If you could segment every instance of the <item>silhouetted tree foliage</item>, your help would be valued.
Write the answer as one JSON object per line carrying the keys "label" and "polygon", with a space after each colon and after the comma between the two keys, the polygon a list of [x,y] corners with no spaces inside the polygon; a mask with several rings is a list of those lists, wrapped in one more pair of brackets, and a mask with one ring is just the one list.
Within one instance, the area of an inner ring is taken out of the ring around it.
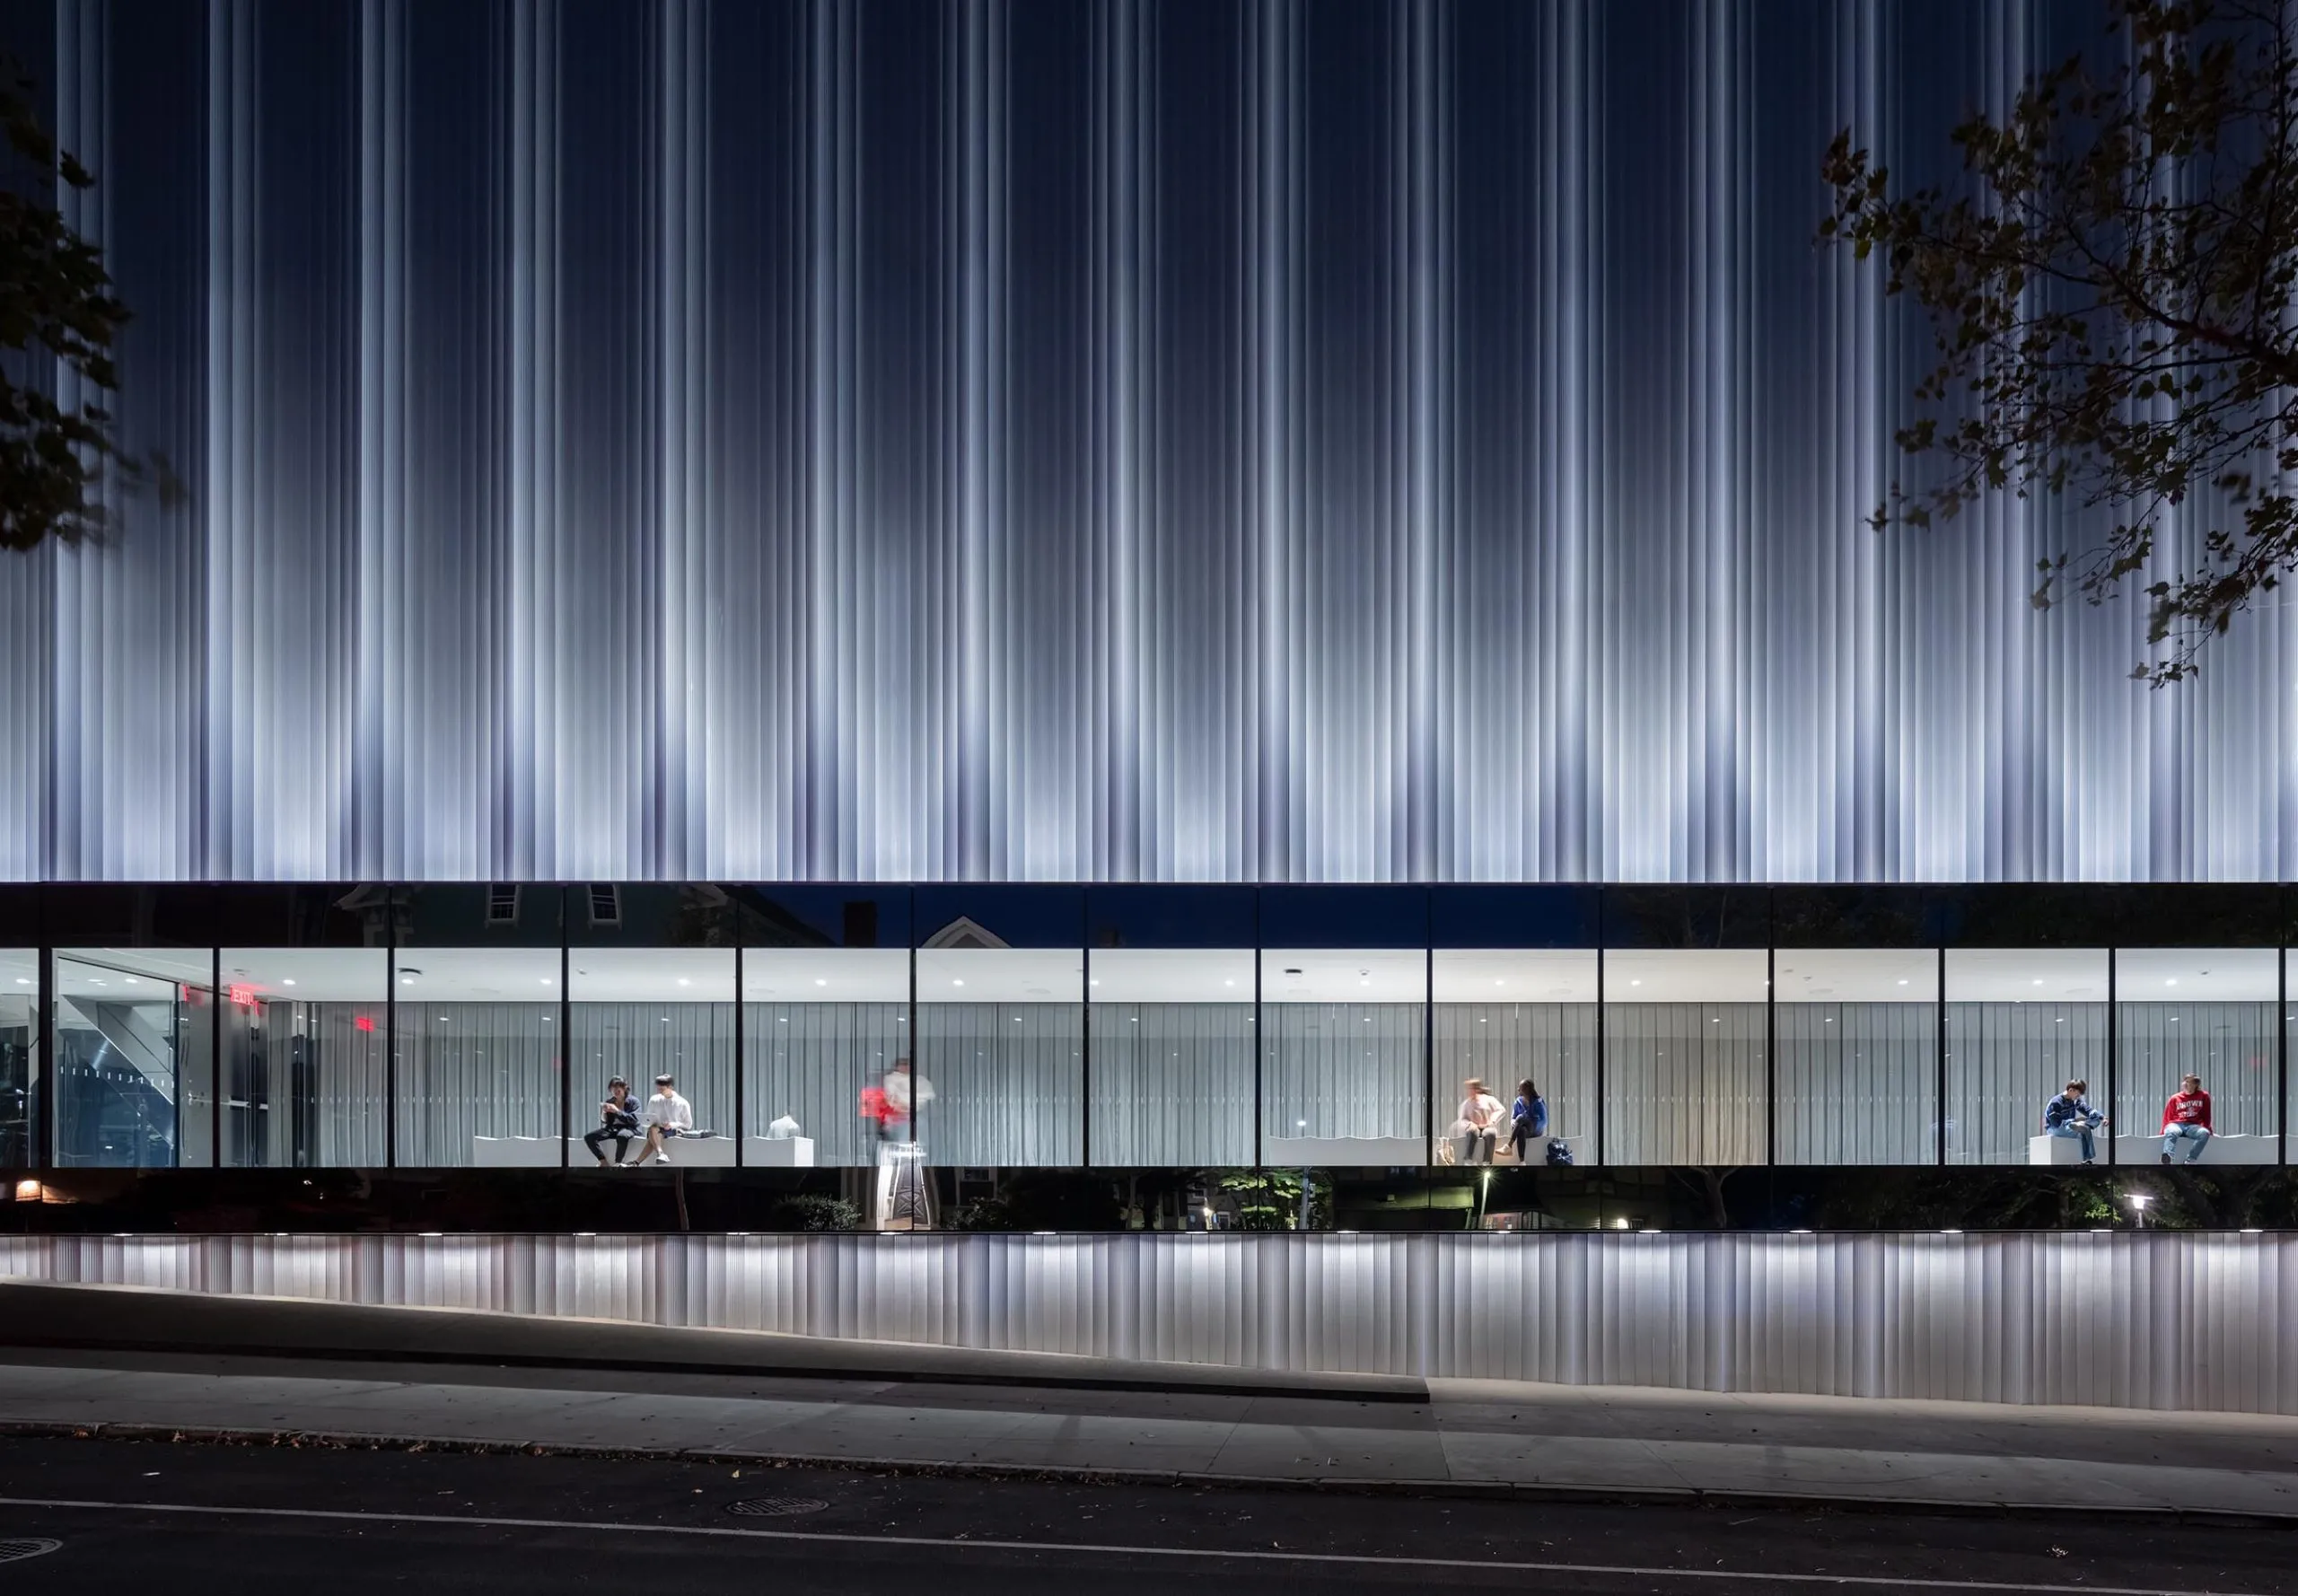
{"label": "silhouetted tree foliage", "polygon": [[171,491],[163,460],[125,453],[117,445],[105,398],[117,386],[111,350],[130,313],[115,294],[97,247],[74,232],[56,202],[60,190],[87,190],[95,180],[68,152],[61,151],[41,123],[33,90],[13,64],[0,57],[0,127],[13,170],[0,189],[0,352],[20,358],[0,359],[0,546],[28,550],[50,539],[76,543],[106,525],[105,478],[127,489],[153,484]]}
{"label": "silhouetted tree foliage", "polygon": [[[2291,301],[2298,261],[2298,46],[2277,0],[2109,0],[2098,69],[2079,56],[2029,79],[2002,120],[1975,113],[1953,129],[1963,183],[1906,189],[1845,129],[1823,165],[1835,198],[1820,234],[1882,263],[1888,294],[1909,295],[1930,314],[1935,361],[1915,391],[1926,414],[1897,434],[1903,450],[1938,462],[1920,487],[1893,484],[1872,524],[1925,527],[1995,493],[2067,495],[2113,517],[2102,543],[2042,560],[2032,601],[2045,608],[2073,592],[2097,605],[2139,582],[2149,602],[2148,655],[2132,674],[2160,686],[2194,673],[2199,650],[2298,565],[2298,508],[2286,480],[2298,468],[2298,320]],[[2159,532],[2179,505],[2195,517],[2193,544],[2158,560]]]}

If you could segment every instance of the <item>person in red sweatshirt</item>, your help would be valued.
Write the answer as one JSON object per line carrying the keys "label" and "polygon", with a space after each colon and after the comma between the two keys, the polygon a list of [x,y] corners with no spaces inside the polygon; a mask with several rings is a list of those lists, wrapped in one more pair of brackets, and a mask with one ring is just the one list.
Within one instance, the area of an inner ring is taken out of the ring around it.
{"label": "person in red sweatshirt", "polygon": [[2160,1162],[2167,1166],[2174,1162],[2174,1156],[2184,1144],[2183,1162],[2191,1163],[2198,1160],[2213,1135],[2211,1101],[2197,1075],[2182,1076],[2180,1091],[2166,1101],[2162,1128],[2162,1146]]}

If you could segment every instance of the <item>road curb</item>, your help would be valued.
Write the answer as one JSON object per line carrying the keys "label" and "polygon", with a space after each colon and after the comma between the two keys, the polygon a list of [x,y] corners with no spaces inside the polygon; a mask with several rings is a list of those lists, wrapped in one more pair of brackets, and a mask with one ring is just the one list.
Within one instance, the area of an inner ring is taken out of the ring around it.
{"label": "road curb", "polygon": [[1241,1489],[1390,1497],[1469,1499],[1885,1513],[1939,1517],[2013,1517],[2034,1515],[2126,1523],[2135,1517],[2152,1522],[2298,1530],[2298,1510],[2281,1514],[2144,1505],[2087,1506],[2063,1503],[1975,1502],[1904,1497],[1881,1498],[1822,1492],[1798,1493],[1716,1491],[1688,1486],[1619,1486],[1434,1479],[1376,1479],[1355,1477],[1266,1477],[1198,1471],[817,1455],[785,1452],[508,1441],[330,1431],[0,1419],[0,1438],[104,1440],[146,1443],[282,1447],[642,1460],[1115,1486]]}

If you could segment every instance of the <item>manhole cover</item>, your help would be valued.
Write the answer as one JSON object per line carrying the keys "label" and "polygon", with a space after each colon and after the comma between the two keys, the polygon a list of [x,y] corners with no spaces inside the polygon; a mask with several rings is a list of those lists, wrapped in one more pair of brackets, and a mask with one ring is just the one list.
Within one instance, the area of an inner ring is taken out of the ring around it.
{"label": "manhole cover", "polygon": [[729,1504],[727,1511],[739,1515],[772,1517],[798,1515],[825,1510],[829,1504],[824,1500],[789,1496],[770,1496],[739,1500]]}
{"label": "manhole cover", "polygon": [[30,1558],[57,1549],[61,1542],[45,1539],[0,1539],[0,1565]]}

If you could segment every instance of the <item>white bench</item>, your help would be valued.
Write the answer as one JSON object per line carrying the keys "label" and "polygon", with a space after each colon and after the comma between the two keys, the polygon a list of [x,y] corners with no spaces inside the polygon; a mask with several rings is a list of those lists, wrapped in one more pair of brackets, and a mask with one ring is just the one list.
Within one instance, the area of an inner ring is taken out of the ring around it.
{"label": "white bench", "polygon": [[[503,1137],[474,1136],[472,1162],[477,1167],[558,1168],[561,1162],[561,1144],[557,1138],[521,1136]],[[735,1138],[731,1136],[675,1137],[671,1153],[673,1165],[709,1168],[735,1167]],[[594,1157],[581,1136],[565,1138],[565,1162],[576,1169],[597,1167]],[[635,1162],[643,1138],[634,1136],[625,1161]]]}
{"label": "white bench", "polygon": [[[2196,1162],[2206,1164],[2273,1164],[2278,1162],[2279,1138],[2269,1136],[2226,1135],[2213,1136]],[[2028,1161],[2030,1165],[2080,1164],[2079,1138],[2045,1135],[2030,1137]],[[2113,1159],[2118,1165],[2159,1165],[2162,1141],[2159,1135],[2121,1135],[2113,1136]],[[2108,1135],[2102,1131],[2097,1134],[2101,1167],[2106,1162]],[[2182,1152],[2178,1162],[2186,1162]]]}
{"label": "white bench", "polygon": [[1265,1136],[1263,1166],[1276,1168],[1300,1166],[1381,1167],[1425,1165],[1430,1162],[1430,1148],[1418,1137],[1294,1137]]}
{"label": "white bench", "polygon": [[[2278,1162],[2278,1136],[2245,1135],[2214,1135],[2196,1162],[2204,1164],[2273,1164]],[[2115,1159],[2118,1164],[2159,1164],[2163,1144],[2160,1135],[2144,1136],[2124,1135],[2115,1137]],[[2186,1162],[2184,1147],[2175,1156],[2179,1164]]]}

